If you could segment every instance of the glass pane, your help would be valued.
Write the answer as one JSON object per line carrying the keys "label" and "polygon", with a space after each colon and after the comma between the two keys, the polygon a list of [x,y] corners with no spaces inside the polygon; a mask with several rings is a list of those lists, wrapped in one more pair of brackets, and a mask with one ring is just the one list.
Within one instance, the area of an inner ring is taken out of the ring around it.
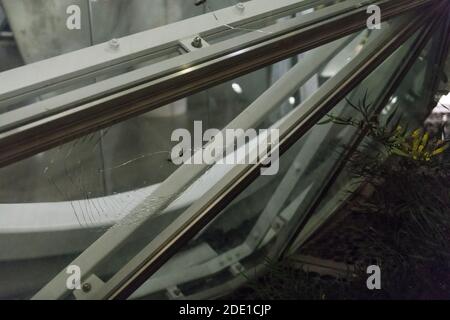
{"label": "glass pane", "polygon": [[[209,0],[199,5],[195,1],[165,0],[106,0],[98,1],[38,0],[41,5],[37,15],[33,8],[34,0],[9,1],[4,2],[6,17],[12,27],[11,50],[3,52],[0,46],[0,56],[5,55],[5,61],[11,61],[11,66],[0,67],[0,71],[4,69],[10,69],[16,66],[17,54],[28,64],[46,59],[49,66],[45,68],[33,63],[32,76],[13,73],[0,74],[0,82],[17,83],[17,77],[27,78],[21,82],[32,84],[16,93],[0,88],[0,113],[2,117],[0,124],[0,131],[13,125],[12,120],[36,114],[36,110],[44,110],[47,114],[54,111],[41,102],[78,89],[87,89],[100,82],[106,85],[105,80],[116,78],[127,73],[127,78],[138,75],[138,70],[187,54],[189,50],[181,42],[179,32],[166,31],[144,37],[140,32],[187,19],[194,16],[212,12],[216,22],[203,27],[211,32],[202,32],[204,40],[213,44],[247,33],[257,31],[281,21],[319,10],[334,3],[330,0],[299,1],[280,13],[244,22],[238,25],[226,23],[227,19],[237,20],[240,16],[239,10],[234,8],[234,1],[215,1]],[[65,11],[69,6],[79,6],[82,18],[80,30],[66,30]],[[202,22],[187,22],[182,26],[178,26],[180,30],[202,29]],[[216,10],[231,7],[232,12],[226,14]],[[78,50],[96,44],[95,51]],[[152,41],[163,43],[156,49],[148,49],[156,45]],[[44,79],[38,84],[32,82],[35,77]],[[166,37],[174,37],[173,41],[164,43]],[[40,24],[39,33],[34,32],[35,26]],[[66,53],[71,53],[56,59],[50,59]],[[67,70],[66,74],[58,74],[59,70]],[[253,8],[260,8],[256,5],[252,4]],[[191,32],[185,38],[192,37]],[[61,29],[56,26],[61,23]]]}
{"label": "glass pane", "polygon": [[[429,110],[428,104],[430,100],[432,92],[431,86],[425,83],[430,83],[430,78],[434,71],[436,47],[439,47],[439,36],[434,36],[424,48],[419,57],[403,79],[399,86],[389,100],[388,104],[383,107],[379,116],[381,122],[386,121],[392,113],[396,110],[396,114],[401,116],[403,126],[407,124],[409,128],[414,128],[421,127]],[[358,186],[353,176],[347,170],[343,170],[340,174],[330,188],[322,198],[311,220],[299,236],[296,243],[295,248],[306,240],[310,234],[320,226],[325,220],[327,216],[333,213],[333,208],[335,208],[347,198],[348,194]],[[372,94],[375,92],[382,92],[383,87],[379,85],[388,73],[389,69],[381,70],[387,66],[388,61],[362,83],[348,98],[355,103],[363,98],[367,91],[369,94],[368,103],[376,103],[377,94]],[[350,144],[350,140],[340,140],[339,145],[342,149]],[[398,64],[399,53],[397,53],[397,59],[394,55],[390,59],[394,64],[390,67],[392,72],[395,67],[395,59]],[[356,132],[351,128],[345,128],[351,131]],[[326,170],[327,174],[329,174],[330,170]],[[416,38],[412,38],[410,43]]]}
{"label": "glass pane", "polygon": [[[131,298],[178,298],[182,295],[199,298],[206,298],[213,292],[223,294],[246,279],[241,273],[253,274],[253,267],[262,266],[270,254],[280,249],[278,239],[284,237],[290,226],[304,214],[316,190],[324,181],[326,174],[336,163],[340,145],[348,142],[355,132],[334,124],[316,126],[300,140],[281,158],[279,174],[273,177],[260,177],[223,211],[220,216],[204,230],[181,252],[173,258],[139,289]],[[411,39],[379,67],[353,91],[348,95],[347,99],[353,99],[370,89],[374,99],[382,93],[384,88],[378,85],[380,77],[387,79],[392,75],[396,67],[406,55],[414,39]],[[332,110],[336,114],[357,116],[352,108],[343,101]]]}
{"label": "glass pane", "polygon": [[[205,1],[197,0],[188,1],[182,0],[38,0],[4,0],[0,18],[7,22],[14,35],[24,61],[28,64],[105,42],[115,38],[119,38],[156,28],[222,9],[236,6],[237,1],[231,0],[209,0]],[[337,1],[327,0],[320,1],[314,0],[297,1],[302,6],[297,12],[305,7],[319,8],[333,4]],[[229,23],[222,21],[224,15],[219,12],[215,15],[218,27]],[[266,5],[259,0],[252,1],[256,4],[248,4],[249,0],[240,1],[244,6]],[[293,10],[284,15],[295,15],[297,11]],[[266,19],[265,26],[271,19]]]}
{"label": "glass pane", "polygon": [[[1,252],[0,277],[0,298],[28,298],[38,291],[71,261],[113,225],[132,225],[146,216],[148,210],[163,199],[153,199],[151,194],[176,168],[170,153],[177,143],[170,138],[174,130],[184,128],[194,135],[194,121],[201,121],[204,130],[211,128],[222,129],[297,63],[309,57],[312,62],[322,48],[318,48],[297,57],[284,61],[233,80],[128,121],[43,153],[0,170],[0,216],[3,233],[0,237]],[[95,271],[103,280],[107,280],[135,254],[180,214],[186,206],[199,197],[224,173],[219,169],[214,177],[214,170],[209,170],[168,208],[151,218],[103,263]],[[315,62],[317,67],[304,85],[293,89],[258,126],[266,129],[304,101],[324,83],[331,73],[324,73],[328,60]],[[342,45],[339,50],[347,57],[335,68],[335,72],[353,59],[370,36],[366,31],[344,41],[338,40]],[[324,51],[332,58],[333,52]],[[122,219],[131,213],[131,218]]]}
{"label": "glass pane", "polygon": [[[132,299],[191,298],[209,298],[215,294],[224,295],[253,275],[276,252],[285,244],[276,240],[282,239],[295,223],[305,212],[318,187],[324,183],[327,174],[336,164],[339,153],[339,147],[348,142],[356,131],[339,125],[329,123],[315,126],[287,152],[280,158],[280,172],[275,176],[261,176],[236,199],[204,230],[179,253],[175,256],[139,289],[133,294]],[[389,79],[399,64],[405,57],[415,37],[398,50],[346,97],[351,100],[364,96],[366,91],[370,91],[370,98],[375,99],[383,93],[384,87],[379,85],[381,79]],[[359,117],[354,110],[343,100],[331,112],[345,116]]]}

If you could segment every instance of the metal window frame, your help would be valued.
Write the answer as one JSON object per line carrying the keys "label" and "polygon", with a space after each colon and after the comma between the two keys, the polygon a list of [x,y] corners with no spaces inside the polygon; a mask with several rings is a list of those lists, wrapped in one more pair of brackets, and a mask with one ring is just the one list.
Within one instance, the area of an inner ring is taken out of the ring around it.
{"label": "metal window frame", "polygon": [[[26,110],[22,108],[22,112],[28,116],[25,120],[3,115],[1,119],[7,119],[0,131],[0,168],[7,165],[85,135],[175,101],[188,95],[263,67],[352,33],[364,28],[367,15],[365,5],[376,4],[381,7],[384,20],[413,9],[436,3],[440,0],[370,0],[363,2],[356,0],[348,0],[300,17],[281,22],[263,29],[264,32],[252,32],[158,63],[33,104]],[[162,37],[169,26],[147,32],[159,32]],[[45,62],[50,68],[51,62]],[[210,14],[208,19],[214,19]],[[16,128],[17,123],[22,124]]]}
{"label": "metal window frame", "polygon": [[[148,260],[146,264],[147,269],[140,264],[139,271],[133,272],[133,276],[128,278],[129,280],[121,284],[123,285],[121,288],[117,287],[114,289],[114,285],[119,285],[121,277],[126,277],[125,274],[129,272],[133,265],[136,266],[141,259],[141,262],[145,255],[151,252],[154,253],[156,248],[155,245],[161,239],[155,239],[154,243],[150,243],[148,247],[142,251],[142,255],[140,257],[138,256],[134,259],[122,269],[122,274],[118,273],[105,285],[105,291],[102,293],[108,292],[108,288],[111,289],[110,295],[105,297],[112,298],[126,298],[126,290],[133,287],[133,284],[139,283],[139,276],[147,277],[148,273],[145,272],[156,266],[156,261],[160,258],[156,254],[152,256],[155,260],[149,259],[148,255],[144,260]],[[211,190],[211,194],[207,195],[203,199],[196,203],[189,209],[185,212],[191,212],[191,214],[198,213],[200,208],[204,209],[209,206],[213,206],[211,201],[220,207],[223,208],[223,204],[219,206],[217,196],[217,191],[222,189],[222,191],[226,190],[227,195],[222,194],[221,196],[224,202],[229,202],[231,198],[225,198],[228,196],[232,197],[230,188],[226,184],[227,181],[231,184],[235,186],[240,189],[243,188],[244,181],[245,177],[240,177],[236,182],[236,176],[238,176],[246,169],[244,168],[237,167],[235,173],[230,173],[229,177],[224,179],[225,180],[223,184],[221,182],[221,186],[217,186],[217,190]],[[181,234],[189,232],[188,228],[184,225],[178,229]],[[290,132],[290,129],[285,130],[281,129],[284,127],[283,124],[280,126],[281,132]],[[183,221],[187,217],[181,217],[180,221],[175,221],[174,224],[175,225],[179,222]],[[247,171],[247,177],[251,177],[251,172]],[[323,96],[323,92],[317,94],[317,96]],[[175,243],[171,243],[171,248],[175,247]],[[286,123],[286,127],[293,127],[287,123]],[[197,229],[200,224],[197,219]],[[168,230],[172,237],[172,230]],[[101,292],[99,297],[104,297]],[[302,124],[302,132],[305,128]],[[303,112],[299,111],[299,114],[304,114]],[[161,238],[165,238],[163,234]],[[180,241],[181,244],[185,241]],[[286,136],[286,139],[284,141],[288,141]],[[281,145],[284,143],[282,142],[279,144]],[[248,178],[252,181],[254,179]],[[115,289],[118,290],[114,293]],[[297,120],[291,120],[295,122]],[[206,209],[203,213],[205,214]],[[237,174],[238,171],[240,174]],[[215,200],[211,200],[215,198]],[[167,229],[171,229],[170,227]]]}
{"label": "metal window frame", "polygon": [[[282,212],[271,210],[270,215],[266,214],[259,217],[258,222],[243,243],[227,252],[220,254],[206,262],[194,265],[183,274],[169,272],[151,281],[145,283],[145,287],[140,288],[139,292],[135,293],[131,298],[139,297],[160,290],[160,286],[174,286],[184,282],[192,281],[204,277],[208,274],[213,274],[237,264],[257,249],[266,244],[275,234],[270,232],[273,228],[277,216],[283,217],[292,214],[291,209]],[[272,111],[308,80],[313,75],[331,59],[334,55],[347,46],[356,37],[352,35],[316,49],[314,53],[305,58],[295,65],[248,108],[264,109],[267,106]],[[277,228],[282,226],[283,222],[282,218],[278,218],[279,224]],[[269,98],[275,99],[269,103]],[[265,115],[269,112],[263,112]]]}
{"label": "metal window frame", "polygon": [[[136,284],[140,282],[161,266],[175,250],[186,238],[182,238],[188,234],[191,236],[203,226],[213,214],[218,214],[221,207],[231,199],[255,177],[258,166],[237,166],[228,176],[228,185],[225,181],[205,195],[216,199],[211,203],[212,199],[202,198],[184,213],[165,231],[161,234],[138,256],[128,264],[96,293],[95,297],[110,298],[123,298],[130,294],[132,289],[136,289]],[[410,33],[428,20],[431,16],[427,16],[426,19],[421,17],[405,25],[394,34],[385,35],[383,38],[385,42],[378,43],[379,47],[375,46],[370,52],[374,56],[363,55],[356,65],[346,68],[344,78],[336,77],[311,99],[307,103],[308,108],[303,107],[295,112],[291,119],[296,119],[281,124],[281,128],[284,133],[288,133],[281,142],[281,152],[294,142],[312,126],[319,116],[327,112],[333,105],[333,101],[344,95],[372,70],[385,57],[401,44]],[[177,179],[184,176],[182,171],[174,174],[177,178],[173,182],[181,182]],[[61,283],[61,279],[58,275],[53,284]],[[304,112],[310,108],[317,111],[310,114]],[[327,97],[323,94],[331,91],[331,95]],[[46,289],[51,291],[56,288],[51,286]],[[102,247],[96,242],[97,249]],[[171,180],[166,185],[170,186]],[[337,87],[340,90],[334,91]]]}
{"label": "metal window frame", "polygon": [[[355,134],[349,146],[349,150],[338,159],[337,164],[334,168],[325,174],[326,178],[324,183],[314,187],[301,209],[304,214],[298,221],[295,221],[289,231],[285,233],[285,236],[278,239],[278,245],[283,248],[277,255],[278,260],[293,253],[309,240],[314,233],[336,212],[346,204],[350,199],[349,191],[355,191],[362,186],[363,182],[354,179],[344,186],[341,191],[336,194],[322,210],[316,211],[321,201],[342,173],[348,159],[366,136],[368,131],[362,131]],[[430,37],[440,24],[448,19],[448,15],[443,14],[440,18],[432,22],[420,35],[411,51],[389,81],[382,96],[378,99],[375,105],[373,114],[379,114],[395,91],[404,79],[426,45]],[[443,51],[439,52],[435,60],[437,65],[443,66],[442,54],[448,50],[442,47]],[[442,30],[450,30],[448,20],[447,25]],[[432,101],[434,97],[430,96],[425,100]]]}
{"label": "metal window frame", "polygon": [[[317,49],[314,56],[310,56],[306,58],[292,68],[281,78],[277,81],[248,107],[235,119],[231,123],[227,125],[227,128],[236,128],[243,129],[257,127],[267,116],[271,112],[311,77],[321,67],[327,62],[332,55],[342,49],[345,45],[349,43],[353,36],[349,36],[345,38],[323,46]],[[151,194],[143,203],[150,201],[156,198],[166,199],[165,203],[160,203],[160,206],[152,206],[152,212],[148,212],[147,216],[151,217],[154,212],[161,210],[180,194],[184,189],[207,170],[209,166],[195,166],[189,168],[179,169],[176,177],[169,184],[167,181],[167,188],[173,189],[163,189]],[[85,262],[91,262],[104,259],[113,246],[119,246],[120,242],[124,241],[138,227],[126,230],[123,227],[115,229],[114,235],[105,242],[109,244],[109,249],[103,251],[105,255],[97,254],[94,256],[84,258]],[[94,264],[86,265],[84,262],[82,269],[88,272],[94,268]],[[180,179],[180,171],[184,171],[185,179]],[[173,190],[174,186],[178,186],[177,190]],[[138,206],[134,211],[140,211]]]}
{"label": "metal window frame", "polygon": [[[135,289],[156,270],[166,261],[165,254],[174,249],[179,245],[186,242],[190,233],[198,231],[212,219],[213,214],[218,212],[225,207],[225,203],[229,203],[239,192],[236,190],[241,190],[257,177],[258,173],[254,171],[258,166],[252,168],[238,166],[232,172],[222,179],[221,183],[207,193],[207,195],[195,203],[178,219],[162,233],[134,258],[128,263],[99,290],[91,298],[117,298],[122,299],[127,297],[131,290]],[[280,127],[281,136],[285,133],[284,143],[288,143],[291,130],[299,119],[291,119],[287,119]],[[303,135],[307,129],[307,118],[303,118],[301,129]],[[304,104],[302,109],[300,107],[297,116],[307,116],[303,108],[307,109]],[[318,101],[314,101],[314,97],[306,103],[310,102],[313,106],[317,106]],[[349,67],[346,71],[351,70],[354,72],[358,69]],[[318,92],[316,97],[323,96],[324,92]],[[325,86],[324,91],[331,88]],[[335,88],[336,82],[333,87],[328,93]],[[283,142],[280,142],[280,146],[283,146]],[[375,50],[370,53],[375,53]]]}
{"label": "metal window frame", "polygon": [[234,29],[245,28],[250,24],[271,22],[279,17],[289,15],[294,12],[301,11],[313,5],[320,5],[333,2],[333,0],[314,0],[310,1],[282,0],[275,2],[269,0],[249,1],[245,5],[245,11],[239,13],[233,6],[163,26],[120,38],[118,41],[123,50],[119,50],[113,54],[105,54],[105,46],[108,47],[108,43],[103,43],[18,68],[0,74],[0,80],[6,84],[0,88],[0,106],[4,106],[6,102],[12,102],[11,98],[22,99],[29,94],[38,95],[42,93],[40,90],[67,82],[77,79],[90,79],[100,72],[109,71],[111,67],[116,67],[124,63],[127,65],[134,60],[154,54],[168,48],[180,47],[180,40],[187,39],[197,34],[203,37],[211,37],[220,35]]}

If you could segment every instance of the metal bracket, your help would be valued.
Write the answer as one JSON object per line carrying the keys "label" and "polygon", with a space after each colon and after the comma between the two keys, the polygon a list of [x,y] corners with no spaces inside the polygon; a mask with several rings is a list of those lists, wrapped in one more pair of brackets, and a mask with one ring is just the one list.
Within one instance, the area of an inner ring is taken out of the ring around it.
{"label": "metal bracket", "polygon": [[166,289],[166,293],[169,298],[169,299],[173,300],[180,299],[184,297],[184,295],[180,288],[178,286],[174,286]]}
{"label": "metal bracket", "polygon": [[90,298],[96,290],[97,289],[103,287],[105,283],[99,278],[96,275],[92,274],[83,282],[80,289],[73,292],[74,295],[77,300],[89,300]]}
{"label": "metal bracket", "polygon": [[238,262],[230,266],[229,270],[233,275],[234,276],[238,276],[243,275],[241,274],[245,271],[245,267],[242,264]]}
{"label": "metal bracket", "polygon": [[188,52],[196,51],[206,47],[210,46],[208,42],[199,35],[180,40],[179,42],[183,49],[184,49]]}

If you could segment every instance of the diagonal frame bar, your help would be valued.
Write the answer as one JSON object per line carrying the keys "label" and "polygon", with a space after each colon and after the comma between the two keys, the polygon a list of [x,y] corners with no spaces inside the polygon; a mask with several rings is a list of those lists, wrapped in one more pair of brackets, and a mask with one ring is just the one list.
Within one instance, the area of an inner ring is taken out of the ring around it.
{"label": "diagonal frame bar", "polygon": [[[322,9],[310,14],[299,17],[265,28],[264,33],[254,32],[241,36],[159,63],[110,79],[45,100],[32,106],[32,111],[28,118],[19,121],[19,127],[11,123],[2,125],[0,136],[0,168],[7,165],[83,136],[147,112],[197,92],[297,54],[311,49],[360,30],[366,26],[367,13],[365,5],[358,0],[349,0]],[[440,0],[379,0],[366,2],[366,4],[376,4],[381,7],[383,20],[416,8],[436,3]]]}
{"label": "diagonal frame bar", "polygon": [[[237,166],[224,179],[201,199],[195,203],[153,241],[139,254],[126,265],[100,290],[95,298],[124,298],[155,270],[168,258],[166,254],[173,252],[191,236],[200,229],[244,188],[258,176],[258,166]],[[346,68],[320,90],[300,108],[294,110],[293,114],[279,127],[282,138],[279,147],[281,152],[285,151],[291,145],[313,125],[316,121],[308,121],[334,106],[337,96],[346,93],[379,64],[387,56],[391,53],[409,36],[409,32],[416,30],[418,22],[423,19],[417,19],[399,28],[394,28],[362,53],[357,62]]]}

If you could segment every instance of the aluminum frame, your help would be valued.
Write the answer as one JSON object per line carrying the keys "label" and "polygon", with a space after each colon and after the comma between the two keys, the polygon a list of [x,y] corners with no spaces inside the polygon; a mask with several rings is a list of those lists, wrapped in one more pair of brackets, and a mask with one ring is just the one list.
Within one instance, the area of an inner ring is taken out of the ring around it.
{"label": "aluminum frame", "polygon": [[[169,250],[176,247],[174,235],[174,230],[171,226],[181,226],[178,230],[179,234],[179,244],[187,240],[182,235],[186,235],[189,230],[185,224],[189,216],[197,214],[203,209],[203,216],[212,207],[217,206],[223,209],[223,204],[219,204],[220,198],[225,202],[229,202],[233,195],[230,196],[230,189],[234,186],[241,189],[245,183],[245,177],[240,177],[236,182],[236,177],[242,175],[248,168],[237,166],[235,172],[230,173],[223,181],[196,203],[184,213],[185,217],[182,216],[173,223],[167,230],[167,234],[164,232],[153,241],[138,255],[132,260],[108,282],[106,283],[104,288],[98,292],[99,296],[93,295],[92,297],[97,298],[101,297],[118,298],[126,298],[126,290],[133,287],[133,284],[139,283],[139,276],[147,277],[151,271],[157,264],[158,259],[164,259],[156,254],[157,248],[157,243],[163,244],[162,238],[173,239],[165,244],[170,246],[165,248]],[[286,122],[280,125],[280,132],[291,132],[291,129],[298,120],[294,120],[293,117],[286,119]],[[305,109],[299,108],[294,110],[293,114],[298,113],[297,116],[305,115]],[[198,228],[202,225],[200,220],[201,214],[195,220],[191,220],[191,222],[197,221],[197,226],[191,225],[194,229]],[[348,67],[346,71],[352,70],[352,77],[354,71],[358,70],[361,75],[361,69],[353,69],[356,67]],[[315,96],[323,98],[325,92],[318,92]],[[318,102],[312,98],[313,101],[308,100],[303,107],[309,102],[313,105]],[[334,83],[328,87],[324,84],[324,89],[319,91],[329,90]],[[223,194],[218,197],[219,190],[226,191],[227,195]],[[302,132],[305,128],[305,121],[301,124]],[[359,59],[367,59],[368,57],[363,54]],[[399,45],[390,43],[392,49]],[[247,178],[253,173],[247,171]],[[208,220],[205,216],[203,223],[207,223]],[[134,269],[131,277],[129,271]],[[289,140],[285,136],[285,143]],[[143,265],[141,261],[147,261]],[[214,211],[217,212],[218,208],[216,207]],[[111,292],[109,294],[103,295],[107,292]],[[283,145],[282,141],[279,146]],[[149,253],[152,258],[148,257]],[[379,50],[375,50],[377,54]],[[366,53],[371,51],[367,50]],[[251,177],[249,180],[253,180]],[[129,280],[123,280],[127,278]]]}
{"label": "aluminum frame", "polygon": [[[329,58],[349,43],[353,36],[339,40],[324,46],[317,49],[315,55],[306,58],[292,68],[247,108],[234,120],[226,128],[249,128],[258,126],[267,116],[271,112],[300,86],[303,84],[325,64]],[[196,174],[191,168],[185,168],[185,173],[189,178],[189,180],[178,181],[179,189],[173,191],[172,197],[173,199],[188,185],[206,170],[208,166],[195,166],[195,170],[199,170]],[[118,245],[134,232],[136,228],[126,229],[124,225],[123,227],[115,229],[114,235],[114,239],[109,237],[107,241],[111,247]],[[158,197],[165,199],[169,202],[167,195],[163,196],[163,190],[158,193],[154,193],[146,200],[147,202]],[[97,254],[96,256],[86,257],[85,261],[89,261],[93,262],[107,257]],[[93,269],[94,265],[89,264],[88,266],[84,264],[82,269],[86,271]],[[167,184],[167,187],[177,185],[175,178],[171,184]],[[163,203],[157,208],[153,206],[156,210],[163,210]],[[152,216],[153,211],[148,213],[148,217]],[[141,210],[136,207],[135,212]],[[105,250],[105,254],[110,252]],[[177,172],[179,174],[181,167]]]}
{"label": "aluminum frame", "polygon": [[[379,60],[382,55],[378,54],[381,52],[385,55],[388,52],[392,52],[393,48],[394,48],[400,44],[396,44],[394,40],[398,40],[401,42],[402,37],[406,37],[405,30],[409,30],[414,29],[414,23],[419,22],[416,20],[413,24],[409,23],[407,28],[401,30],[402,32],[394,34],[390,34],[384,38],[386,41],[386,38],[392,37],[390,42],[386,43],[380,42],[384,45],[380,46],[384,50],[377,50],[381,48],[380,47],[372,48],[373,51],[370,51],[370,53],[375,53],[376,58],[365,56],[363,59],[367,61],[360,61],[360,63],[350,69],[346,67],[347,77],[354,79],[350,82],[354,83],[358,77],[363,77],[371,68],[373,69],[376,64],[380,62]],[[128,274],[133,273],[136,277],[136,269],[132,268],[128,265],[119,272],[120,274],[115,276],[110,282],[105,285],[105,292],[109,292],[113,291],[118,288],[117,284],[115,285],[112,283],[120,283],[119,286],[123,283],[122,280],[116,280],[121,278],[120,277],[126,278],[129,277],[124,274]],[[328,108],[330,108],[331,101],[327,99],[325,101],[321,100],[325,97],[323,95],[323,91],[316,97],[320,100],[313,101],[309,101],[310,105],[317,108],[317,105],[322,105],[320,109],[322,114],[326,109],[325,105],[328,105]],[[302,107],[302,111],[297,112],[296,116],[303,116],[303,121],[301,121],[302,125],[300,127],[296,126],[300,132],[304,132],[308,125],[314,122],[308,121],[313,117],[309,117],[304,113],[304,109]],[[342,79],[336,79],[330,86],[326,86],[326,90],[330,91],[332,89],[340,83],[342,84],[345,83],[344,88],[340,90],[339,94],[341,95],[351,86],[347,82]],[[196,212],[198,212],[201,207],[197,207],[201,204],[197,203],[190,208],[187,212],[191,212],[190,214],[184,213],[182,217],[173,223],[175,225],[179,224],[179,223]],[[233,177],[239,176],[243,173],[244,168],[240,166],[236,167],[236,172],[233,172],[230,176],[229,184],[230,183],[235,186],[237,182],[231,182],[235,179]],[[161,235],[150,244],[155,248],[155,243],[164,243],[165,241],[161,242],[161,238],[167,237],[171,238],[174,233],[172,228],[170,228],[169,233],[163,234]],[[283,132],[291,132],[296,125],[295,124],[298,120],[283,128]],[[177,230],[183,232],[189,231],[191,232],[202,224],[197,220],[196,227],[186,231],[182,222],[183,228]],[[120,295],[108,294],[101,294],[97,292],[99,295],[99,297],[124,297]],[[138,257],[138,259],[150,261],[148,259],[148,252],[155,252],[151,250],[146,249],[145,257]],[[225,189],[223,186],[217,191],[230,190],[230,185],[225,184]],[[242,178],[238,180],[239,188],[242,188],[243,184]],[[220,193],[220,192],[215,193],[213,189],[207,196],[211,196]],[[284,143],[288,143],[289,138],[285,137]],[[352,75],[348,74],[349,70],[352,71]],[[111,291],[106,289],[110,285]],[[358,71],[356,76],[353,71]],[[337,97],[335,93],[333,100]],[[175,247],[173,244],[169,247]],[[136,262],[132,261],[135,266]],[[148,272],[144,275],[148,276]],[[368,60],[371,63],[367,64]],[[131,273],[130,270],[135,270]],[[346,79],[347,81],[350,79]],[[246,168],[247,170],[250,168]],[[208,200],[208,202],[212,200]],[[147,271],[150,269],[146,269]],[[251,169],[255,170],[254,168]],[[297,113],[300,112],[300,114]]]}
{"label": "aluminum frame", "polygon": [[[308,203],[308,207],[302,209],[305,213],[304,221],[295,225],[295,230],[290,230],[290,240],[285,237],[279,240],[284,242],[284,248],[279,257],[291,254],[300,248],[320,227],[352,197],[349,191],[356,191],[364,184],[360,180],[354,179],[344,186],[322,210],[315,212],[320,202],[320,198],[325,195],[338,178],[344,167],[347,160],[365,137],[367,132],[363,131],[353,137],[353,141],[348,152],[339,159],[337,166],[327,173],[326,183],[315,188],[313,193],[306,203]],[[406,75],[418,57],[433,33],[437,28],[440,23],[447,21],[446,25],[443,29],[444,39],[443,43],[445,43],[445,30],[450,31],[450,24],[448,20],[449,14],[443,14],[440,19],[436,19],[420,36],[417,40],[409,55],[403,62],[390,80],[382,96],[377,99],[377,103],[374,107],[374,114],[379,114]],[[445,61],[441,58],[449,50],[441,46],[441,50],[436,54],[435,65],[442,66]],[[427,101],[433,101],[434,96],[430,96],[425,99]],[[435,91],[431,88],[430,94]],[[432,87],[437,86],[434,83]]]}
{"label": "aluminum frame", "polygon": [[[11,115],[3,115],[0,132],[0,149],[4,150],[0,155],[0,167],[4,166],[82,136],[149,111],[161,106],[175,101],[188,95],[276,62],[293,55],[316,47],[364,28],[367,16],[365,5],[374,3],[382,8],[382,18],[386,19],[412,9],[428,5],[439,0],[370,0],[364,3],[356,0],[348,0],[306,15],[281,22],[263,29],[240,36],[158,63],[33,104],[21,111],[25,117],[19,117]],[[163,34],[164,28],[156,29]]]}

